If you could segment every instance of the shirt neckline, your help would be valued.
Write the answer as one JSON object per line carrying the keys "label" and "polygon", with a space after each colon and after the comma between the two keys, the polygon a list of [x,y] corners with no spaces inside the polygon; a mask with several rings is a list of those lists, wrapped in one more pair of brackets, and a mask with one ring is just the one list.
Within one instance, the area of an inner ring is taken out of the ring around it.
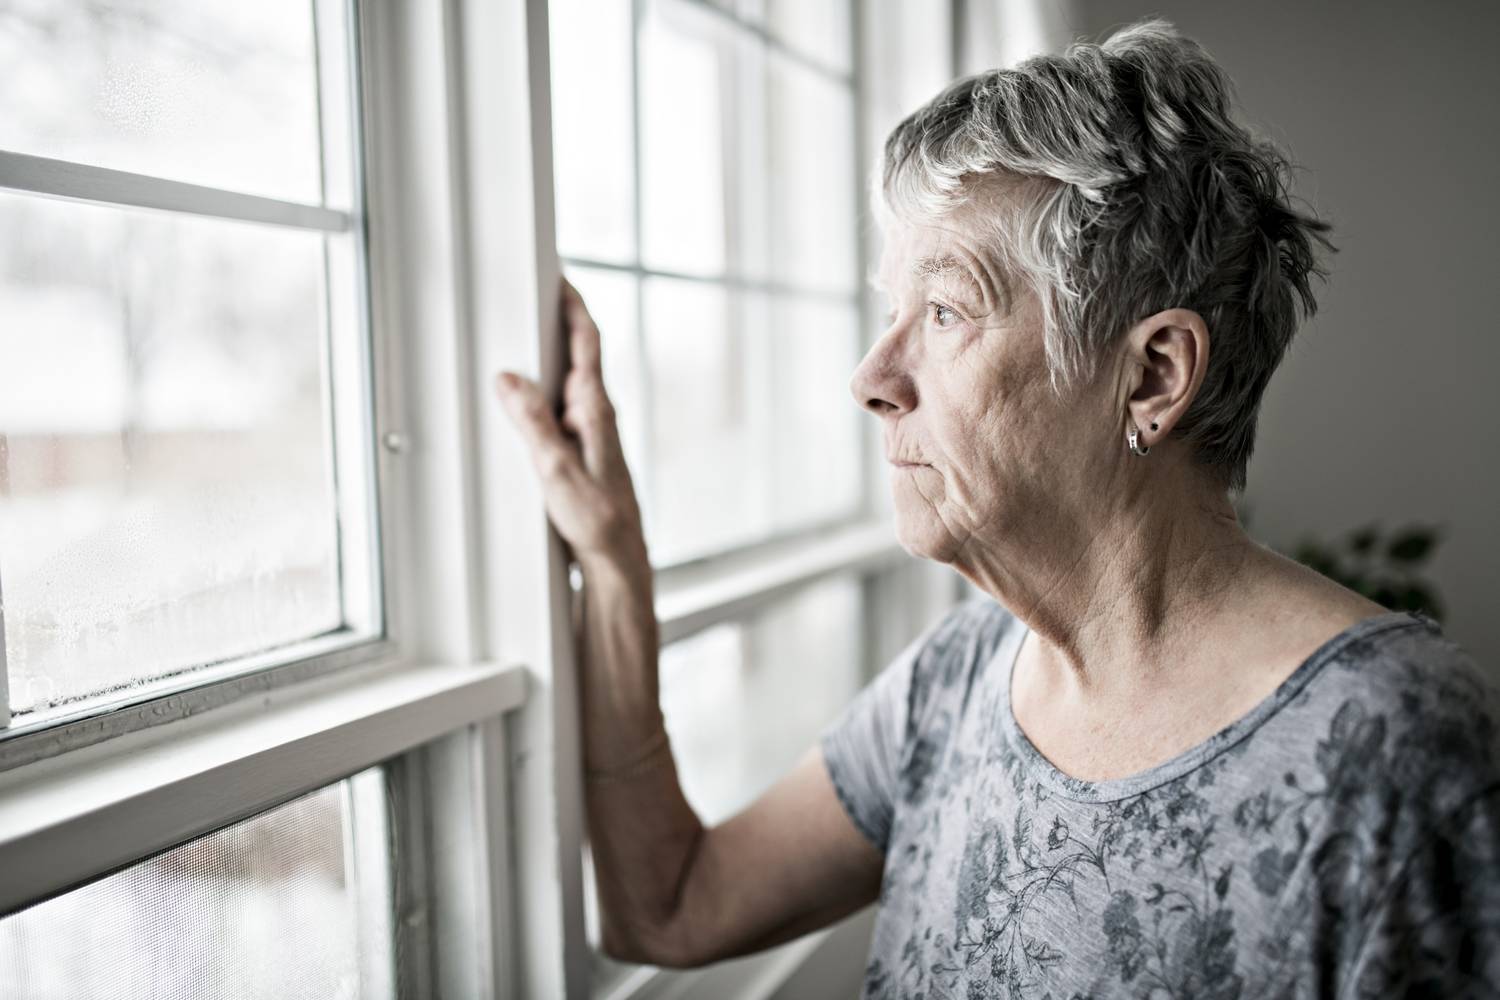
{"label": "shirt neckline", "polygon": [[1003,679],[1001,720],[1007,737],[1021,755],[1026,773],[1064,797],[1083,802],[1111,802],[1142,794],[1192,772],[1250,736],[1302,690],[1322,668],[1351,643],[1379,633],[1412,626],[1425,626],[1430,619],[1404,611],[1391,611],[1360,620],[1331,637],[1310,654],[1279,686],[1245,714],[1202,742],[1146,770],[1115,779],[1088,781],[1063,773],[1030,742],[1015,717],[1011,700],[1011,682],[1019,653],[1031,628],[1020,620],[995,653],[998,661],[1006,663]]}

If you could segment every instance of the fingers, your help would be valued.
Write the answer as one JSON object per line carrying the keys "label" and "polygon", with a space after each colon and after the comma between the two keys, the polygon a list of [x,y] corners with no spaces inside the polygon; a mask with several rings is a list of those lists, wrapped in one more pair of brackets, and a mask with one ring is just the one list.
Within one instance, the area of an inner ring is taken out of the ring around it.
{"label": "fingers", "polygon": [[546,483],[574,481],[581,473],[578,454],[559,426],[544,395],[533,381],[510,372],[502,372],[496,379],[497,392],[509,415],[527,442],[539,475]]}
{"label": "fingers", "polygon": [[569,347],[572,367],[589,375],[598,377],[602,386],[601,350],[600,333],[576,288],[564,278],[562,282],[562,300],[564,321],[569,335]]}
{"label": "fingers", "polygon": [[614,408],[605,394],[595,388],[598,383],[583,372],[576,369],[568,375],[564,390],[566,405],[561,422],[564,428],[576,436],[580,443],[585,467],[591,476],[603,480],[615,474],[624,463]]}

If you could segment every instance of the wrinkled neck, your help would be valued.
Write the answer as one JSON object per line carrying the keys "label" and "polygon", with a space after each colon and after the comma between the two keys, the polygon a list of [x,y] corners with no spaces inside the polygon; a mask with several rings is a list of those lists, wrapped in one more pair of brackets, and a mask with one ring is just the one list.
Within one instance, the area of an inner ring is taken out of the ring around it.
{"label": "wrinkled neck", "polygon": [[1242,530],[1227,495],[1204,477],[1186,469],[1181,475],[1134,479],[1074,505],[1059,505],[1036,513],[1015,529],[966,547],[953,566],[1024,621],[1041,644],[1043,657],[1067,671],[1081,689],[1101,689],[1151,677],[1172,661],[1172,653],[1223,604],[1257,547]]}

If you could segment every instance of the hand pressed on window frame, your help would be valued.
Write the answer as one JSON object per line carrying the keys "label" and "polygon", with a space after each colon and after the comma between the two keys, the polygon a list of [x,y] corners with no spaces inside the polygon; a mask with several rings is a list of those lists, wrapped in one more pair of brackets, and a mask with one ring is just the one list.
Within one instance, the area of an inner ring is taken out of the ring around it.
{"label": "hand pressed on window frame", "polygon": [[499,373],[495,389],[509,416],[525,438],[543,488],[546,511],[580,563],[604,560],[629,564],[646,562],[646,550],[639,507],[619,437],[615,413],[603,380],[599,330],[577,290],[565,278],[561,280],[561,310],[568,341],[571,368],[564,379],[562,412],[559,419],[537,382],[510,371]]}

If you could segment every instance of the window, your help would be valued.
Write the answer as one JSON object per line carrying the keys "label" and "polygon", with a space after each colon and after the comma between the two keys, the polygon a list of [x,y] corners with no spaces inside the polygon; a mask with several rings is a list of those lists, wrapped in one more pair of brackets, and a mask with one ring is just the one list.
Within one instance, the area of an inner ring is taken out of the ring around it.
{"label": "window", "polygon": [[346,6],[333,0],[265,6],[124,0],[88,5],[17,0],[0,8],[0,51],[12,97],[0,119],[0,398],[0,593],[9,709],[17,725],[64,714],[92,698],[138,699],[212,664],[225,673],[306,654],[298,645],[322,636],[326,647],[379,634],[379,576],[372,570],[375,523],[362,239],[358,230],[351,24]]}
{"label": "window", "polygon": [[391,896],[386,846],[385,793],[381,771],[372,769],[195,840],[0,920],[0,967],[6,968],[6,995],[17,999],[106,996],[123,1000],[152,1000],[165,996],[228,996],[281,1000],[392,995]]}
{"label": "window", "polygon": [[[430,123],[458,130],[439,7],[342,0],[101,0],[87,4],[0,0],[0,57],[8,76],[0,107],[0,876],[0,959],[6,996],[310,996],[511,995],[521,975],[510,948],[506,726],[525,701],[530,650],[500,666],[491,650],[454,641],[464,626],[439,614],[395,613],[435,594],[474,607],[487,583],[452,555],[472,549],[476,532],[447,533],[448,518],[424,519],[423,496],[459,496],[478,461],[445,447],[460,435],[430,434],[468,370],[421,337],[460,339],[458,264],[421,253],[431,226],[455,226],[462,213],[419,177],[451,170],[449,144],[404,141]],[[447,300],[431,294],[430,260]],[[518,555],[506,572],[536,572]],[[415,370],[391,359],[426,357]]]}
{"label": "window", "polygon": [[737,12],[687,0],[647,0],[632,7],[559,0],[552,4],[558,238],[568,274],[589,301],[607,339],[606,366],[644,506],[650,548],[658,565],[673,565],[848,520],[864,511],[860,415],[847,402],[847,380],[860,354],[855,100],[848,3],[780,4]]}
{"label": "window", "polygon": [[[948,574],[906,561],[885,525],[871,429],[847,396],[847,379],[870,336],[863,290],[862,166],[885,113],[895,4],[777,0],[530,0],[391,4],[362,0],[98,0],[85,4],[0,0],[0,359],[0,967],[21,995],[179,996],[208,991],[271,996],[624,996],[634,989],[589,953],[577,709],[566,565],[519,445],[489,391],[500,367],[556,378],[554,236],[606,334],[606,370],[646,506],[663,638],[664,702],[690,797],[711,821],[738,809],[774,779],[867,677],[953,597]],[[818,676],[788,705],[784,678],[816,664]]]}
{"label": "window", "polygon": [[[565,272],[582,293],[602,331],[605,374],[643,510],[657,581],[662,703],[684,792],[705,823],[727,820],[783,775],[870,676],[954,597],[951,575],[906,560],[883,516],[886,489],[872,423],[849,397],[848,380],[873,335],[861,275],[873,253],[866,240],[864,123],[874,121],[883,133],[898,97],[871,89],[862,70],[861,31],[912,20],[910,39],[934,38],[946,73],[948,19],[903,14],[911,5],[856,4],[843,0],[648,0],[602,5],[582,0],[550,0],[557,241]],[[630,986],[634,972],[596,959],[596,977]],[[907,85],[892,72],[880,80],[886,88]]]}

